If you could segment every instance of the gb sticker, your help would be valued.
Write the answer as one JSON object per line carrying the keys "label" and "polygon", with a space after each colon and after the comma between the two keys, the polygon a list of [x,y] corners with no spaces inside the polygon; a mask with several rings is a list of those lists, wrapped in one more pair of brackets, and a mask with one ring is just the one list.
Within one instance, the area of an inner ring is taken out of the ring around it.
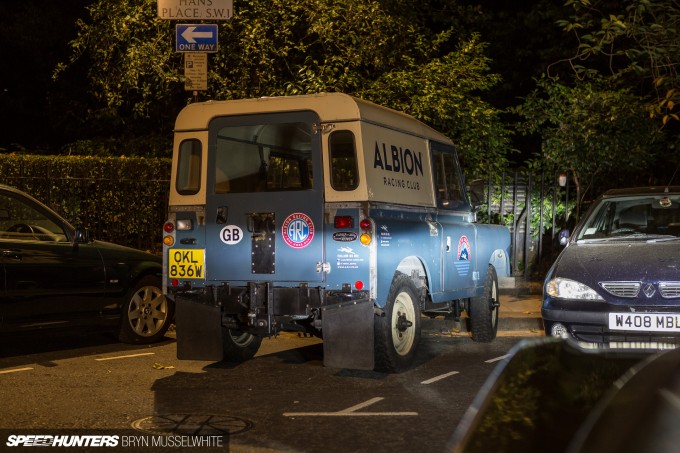
{"label": "gb sticker", "polygon": [[229,245],[233,245],[238,244],[242,240],[243,236],[243,232],[241,228],[236,225],[226,225],[220,232],[220,238],[225,244]]}

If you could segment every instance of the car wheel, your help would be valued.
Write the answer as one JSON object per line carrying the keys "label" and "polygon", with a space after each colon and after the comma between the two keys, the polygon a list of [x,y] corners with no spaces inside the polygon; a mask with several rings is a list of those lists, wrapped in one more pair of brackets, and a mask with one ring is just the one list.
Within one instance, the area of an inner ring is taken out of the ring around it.
{"label": "car wheel", "polygon": [[222,327],[223,360],[227,362],[240,363],[248,360],[255,356],[261,344],[262,338],[249,333],[234,329],[223,328]]}
{"label": "car wheel", "polygon": [[127,343],[140,344],[153,343],[163,338],[174,316],[174,304],[163,294],[160,277],[148,276],[143,278],[135,285],[123,307],[119,336],[120,340]]}
{"label": "car wheel", "polygon": [[470,322],[470,328],[473,340],[479,342],[491,342],[497,335],[499,307],[498,286],[497,276],[493,266],[489,266],[487,271],[484,288],[482,295],[471,298],[469,310]]}
{"label": "car wheel", "polygon": [[410,277],[404,274],[398,274],[392,282],[384,310],[385,316],[375,318],[374,338],[375,342],[375,368],[380,371],[397,372],[410,367],[413,362],[421,334],[420,311],[418,291],[414,283]]}

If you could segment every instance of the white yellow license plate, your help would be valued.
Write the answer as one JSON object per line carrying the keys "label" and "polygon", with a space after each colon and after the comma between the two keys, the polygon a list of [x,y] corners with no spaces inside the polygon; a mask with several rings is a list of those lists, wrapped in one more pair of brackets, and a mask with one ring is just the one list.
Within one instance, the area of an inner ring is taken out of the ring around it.
{"label": "white yellow license plate", "polygon": [[168,277],[180,279],[205,279],[205,249],[170,249],[168,252]]}
{"label": "white yellow license plate", "polygon": [[609,313],[609,330],[641,331],[670,332],[680,332],[680,314],[676,313]]}

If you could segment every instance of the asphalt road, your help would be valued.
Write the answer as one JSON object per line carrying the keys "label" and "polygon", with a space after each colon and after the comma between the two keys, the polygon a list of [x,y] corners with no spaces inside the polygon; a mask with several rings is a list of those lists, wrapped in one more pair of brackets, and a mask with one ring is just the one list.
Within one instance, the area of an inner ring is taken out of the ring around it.
{"label": "asphalt road", "polygon": [[493,368],[522,337],[536,336],[535,332],[515,332],[487,344],[474,343],[467,334],[451,335],[425,330],[415,367],[399,375],[324,368],[321,343],[314,338],[285,334],[276,339],[265,340],[257,358],[240,365],[176,360],[174,340],[170,334],[165,342],[153,346],[136,347],[117,343],[107,334],[3,338],[0,349],[0,451],[10,436],[28,433],[38,435],[117,435],[117,446],[128,451],[152,451],[150,445],[167,435],[178,444],[156,448],[165,452],[174,447],[192,450],[193,442],[204,442],[201,451],[388,452],[400,451],[441,452],[464,413]]}

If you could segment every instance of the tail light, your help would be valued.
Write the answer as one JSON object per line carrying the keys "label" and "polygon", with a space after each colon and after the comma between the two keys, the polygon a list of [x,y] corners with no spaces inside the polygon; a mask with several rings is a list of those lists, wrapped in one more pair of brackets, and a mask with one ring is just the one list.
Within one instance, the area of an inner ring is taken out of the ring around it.
{"label": "tail light", "polygon": [[360,236],[360,242],[364,245],[369,245],[372,241],[372,230],[373,224],[371,220],[366,218],[361,220],[359,225],[362,232]]}
{"label": "tail light", "polygon": [[173,234],[175,230],[175,226],[172,222],[168,221],[163,226],[163,230],[166,234],[163,238],[163,244],[168,247],[170,247],[174,245],[175,240]]}
{"label": "tail light", "polygon": [[353,217],[349,216],[335,216],[334,221],[334,227],[337,229],[349,229],[353,228],[354,224],[354,222]]}

